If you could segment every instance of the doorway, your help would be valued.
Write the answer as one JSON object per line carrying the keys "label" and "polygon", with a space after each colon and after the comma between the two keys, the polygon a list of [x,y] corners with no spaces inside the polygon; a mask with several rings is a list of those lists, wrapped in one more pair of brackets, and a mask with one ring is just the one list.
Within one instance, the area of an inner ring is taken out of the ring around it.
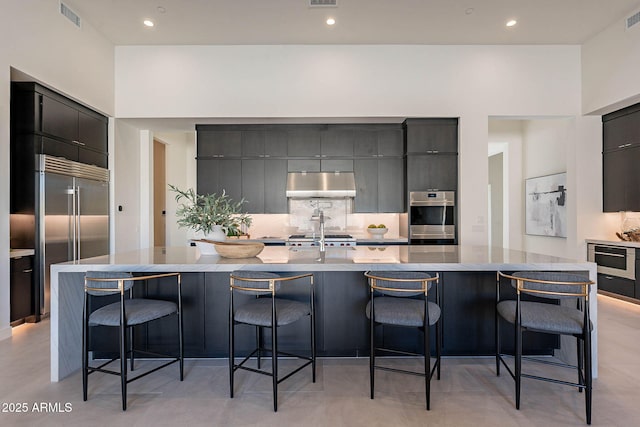
{"label": "doorway", "polygon": [[154,246],[158,247],[162,247],[166,246],[166,190],[167,186],[166,181],[166,157],[165,144],[155,139],[154,138],[153,155],[153,171],[154,178],[153,180],[154,194],[153,198],[154,202],[153,216],[154,214]]}

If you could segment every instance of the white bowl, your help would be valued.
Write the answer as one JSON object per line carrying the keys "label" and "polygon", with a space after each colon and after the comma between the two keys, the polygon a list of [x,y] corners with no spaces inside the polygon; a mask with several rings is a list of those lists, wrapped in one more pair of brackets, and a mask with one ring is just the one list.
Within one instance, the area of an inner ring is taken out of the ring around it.
{"label": "white bowl", "polygon": [[379,237],[383,237],[383,235],[387,233],[388,229],[386,228],[367,228],[367,230],[372,236]]}

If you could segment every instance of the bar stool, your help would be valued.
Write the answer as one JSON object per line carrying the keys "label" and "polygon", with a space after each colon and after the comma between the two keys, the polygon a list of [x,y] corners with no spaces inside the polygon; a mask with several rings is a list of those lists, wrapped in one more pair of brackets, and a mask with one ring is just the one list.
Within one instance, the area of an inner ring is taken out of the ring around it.
{"label": "bar stool", "polygon": [[[393,271],[380,272],[366,272],[365,275],[368,279],[370,291],[370,299],[366,307],[366,314],[369,319],[370,327],[370,397],[374,400],[375,369],[421,376],[425,378],[426,409],[430,411],[430,383],[435,371],[440,380],[441,350],[442,333],[441,328],[441,310],[439,304],[439,276],[421,272]],[[388,325],[419,328],[423,333],[423,341],[424,349],[422,354],[380,347],[376,347],[375,338],[375,329],[377,325]],[[395,354],[415,356],[424,356],[424,372],[418,372],[376,365],[376,351]],[[430,328],[436,324],[436,361],[431,368],[430,335]],[[431,287],[435,281],[435,302],[428,301],[428,294]]]}
{"label": "bar stool", "polygon": [[[586,424],[591,424],[592,393],[592,354],[591,337],[592,325],[589,312],[589,296],[590,286],[594,282],[576,274],[561,272],[518,272],[511,274],[497,272],[496,343],[496,363],[497,375],[500,376],[500,365],[503,364],[515,382],[515,392],[516,408],[520,409],[521,377],[578,387],[579,392],[585,391]],[[524,331],[530,331],[573,336],[577,338],[577,366],[522,356],[522,337]],[[522,373],[522,359],[563,367],[577,369],[578,377],[577,383]],[[515,361],[513,372],[506,362],[501,352],[500,331],[500,317],[514,325],[515,339]],[[516,300],[500,300],[501,278],[506,278],[516,290]],[[520,298],[525,294],[545,299],[550,302],[534,301],[524,301]],[[558,303],[568,301],[571,305]]]}
{"label": "bar stool", "polygon": [[[273,397],[273,409],[277,413],[277,388],[278,384],[309,365],[312,365],[312,383],[316,378],[316,356],[314,282],[312,273],[283,277],[273,273],[245,271],[235,271],[230,276],[229,366],[230,382],[230,397],[234,398],[234,375],[236,370],[241,369],[265,375],[272,377]],[[278,350],[278,341],[277,332],[278,328],[294,323],[306,316],[310,317],[310,347],[311,355],[307,357]],[[239,363],[235,364],[235,326],[241,324],[255,326],[257,343],[257,347]],[[309,303],[278,296],[282,283],[309,278]],[[307,361],[286,375],[281,377],[278,372],[278,357],[282,354]],[[261,369],[261,357],[265,352],[270,352],[272,364],[270,372]],[[248,301],[236,307],[234,301],[235,292],[253,296]],[[265,348],[262,335],[263,328],[271,328],[271,349]],[[253,355],[257,355],[257,369],[252,368],[244,365]]]}
{"label": "bar stool", "polygon": [[[169,273],[134,277],[131,273],[95,271],[86,273],[84,284],[85,291],[83,317],[83,359],[82,363],[83,375],[83,400],[87,402],[88,388],[88,375],[94,372],[100,372],[120,376],[121,380],[122,409],[126,412],[127,404],[127,384],[178,361],[180,381],[183,381],[183,331],[181,285],[181,273]],[[133,328],[177,313],[179,340],[178,356],[160,354],[152,352],[134,349],[133,336]],[[119,331],[119,356],[105,362],[95,367],[89,365],[89,351],[88,347],[90,328],[96,326],[118,327]],[[132,290],[135,282],[174,276],[177,281],[177,302],[143,298],[132,298]],[[134,357],[135,353],[171,359],[170,360],[133,378],[128,378],[127,367],[127,355],[130,356],[131,371],[134,371]],[[116,294],[120,295],[120,301],[108,304],[90,312],[90,297],[103,297]],[[120,359],[120,372],[104,368],[109,364]],[[129,340],[127,345],[127,336]]]}

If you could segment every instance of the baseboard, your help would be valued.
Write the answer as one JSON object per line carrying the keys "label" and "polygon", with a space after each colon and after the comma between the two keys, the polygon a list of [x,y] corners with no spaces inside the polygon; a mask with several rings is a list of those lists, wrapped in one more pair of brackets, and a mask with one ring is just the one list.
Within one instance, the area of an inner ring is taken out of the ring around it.
{"label": "baseboard", "polygon": [[0,340],[3,340],[11,337],[12,335],[12,328],[9,326],[6,327],[1,329],[0,330]]}

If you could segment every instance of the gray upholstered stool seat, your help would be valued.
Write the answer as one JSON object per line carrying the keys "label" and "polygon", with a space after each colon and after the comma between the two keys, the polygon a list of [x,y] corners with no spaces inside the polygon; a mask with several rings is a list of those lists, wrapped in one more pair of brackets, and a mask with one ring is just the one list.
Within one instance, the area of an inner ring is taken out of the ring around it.
{"label": "gray upholstered stool seat", "polygon": [[[522,327],[534,330],[542,330],[550,333],[569,334],[581,334],[583,330],[584,321],[584,316],[583,312],[573,307],[563,306],[537,302],[521,301],[520,306]],[[497,309],[499,314],[510,323],[515,323],[515,317],[517,302],[512,300],[498,302]]]}
{"label": "gray upholstered stool seat", "polygon": [[[161,318],[178,312],[178,307],[176,303],[169,301],[145,299],[132,299],[130,300],[125,300],[125,314],[128,327],[129,326],[137,325]],[[89,325],[92,326],[102,325],[115,327],[120,325],[120,303],[116,302],[102,307],[91,313],[89,317]]]}
{"label": "gray upholstered stool seat", "polygon": [[[406,298],[402,299],[395,297],[376,297],[374,302],[375,308],[375,322],[391,325],[415,327],[422,327],[424,323],[424,300],[419,300]],[[429,301],[428,314],[429,312],[429,325],[434,325],[440,317],[441,311],[438,305]],[[366,312],[367,318],[370,318],[371,303],[369,302],[366,307]]]}
{"label": "gray upholstered stool seat", "polygon": [[[272,302],[270,298],[259,298],[248,302],[235,310],[234,316],[235,322],[250,324],[265,327],[271,327],[272,323]],[[311,311],[309,304],[304,303],[297,301],[280,298],[276,298],[276,320],[277,326],[282,326],[290,324],[305,316],[310,315]]]}

